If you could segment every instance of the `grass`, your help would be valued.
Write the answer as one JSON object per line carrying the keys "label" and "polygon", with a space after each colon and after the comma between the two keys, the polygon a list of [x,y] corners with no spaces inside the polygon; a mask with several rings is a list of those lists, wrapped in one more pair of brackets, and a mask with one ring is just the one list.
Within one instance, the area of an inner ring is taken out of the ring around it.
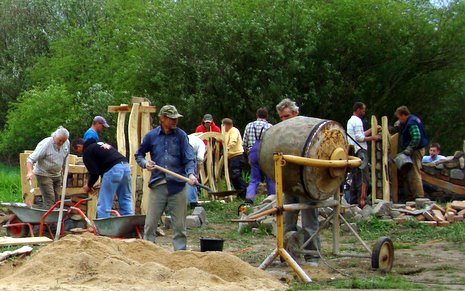
{"label": "grass", "polygon": [[0,163],[0,202],[22,202],[21,187],[21,181],[19,171],[20,173],[19,167],[12,166],[8,166]]}
{"label": "grass", "polygon": [[388,276],[383,276],[367,278],[360,278],[340,279],[322,283],[323,282],[304,283],[296,282],[290,285],[289,290],[308,290],[337,289],[393,289],[406,290],[410,289],[423,290],[427,290],[426,286],[417,283],[413,283],[406,280],[399,276],[387,275]]}
{"label": "grass", "polygon": [[465,241],[465,223],[456,223],[452,224],[447,227],[433,227],[422,224],[416,221],[410,221],[403,224],[398,224],[394,222],[378,220],[375,216],[371,220],[363,221],[358,224],[363,239],[368,240],[376,240],[382,236],[390,236],[396,247],[403,248],[410,248],[409,244],[418,244],[433,240],[445,240],[462,245]]}

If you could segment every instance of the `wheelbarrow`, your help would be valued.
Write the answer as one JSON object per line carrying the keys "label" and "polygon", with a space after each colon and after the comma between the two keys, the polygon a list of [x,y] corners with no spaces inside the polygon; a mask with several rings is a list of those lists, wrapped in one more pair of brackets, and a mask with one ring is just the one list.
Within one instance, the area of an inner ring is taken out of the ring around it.
{"label": "wheelbarrow", "polygon": [[[62,202],[59,199],[54,205],[47,210],[32,207],[24,203],[1,203],[1,205],[8,208],[13,214],[4,226],[6,229],[8,235],[12,237],[25,237],[29,233],[30,237],[34,237],[33,226],[35,225],[39,225],[39,236],[43,236],[44,225],[46,228],[51,238],[53,239],[53,235],[49,224],[58,224],[59,212],[58,205]],[[90,198],[78,200],[74,207],[78,207],[84,201],[90,200]],[[64,228],[62,228],[61,236],[64,234]],[[65,202],[69,202],[72,200],[65,200]],[[69,209],[66,213],[69,214]],[[62,219],[61,223],[63,223]]]}
{"label": "wheelbarrow", "polygon": [[118,237],[126,237],[130,235],[135,232],[137,238],[142,238],[141,232],[139,227],[145,225],[145,215],[134,215],[120,216],[118,213],[117,216],[113,216],[105,218],[98,219],[94,219],[93,222],[95,229],[96,234],[103,236]]}

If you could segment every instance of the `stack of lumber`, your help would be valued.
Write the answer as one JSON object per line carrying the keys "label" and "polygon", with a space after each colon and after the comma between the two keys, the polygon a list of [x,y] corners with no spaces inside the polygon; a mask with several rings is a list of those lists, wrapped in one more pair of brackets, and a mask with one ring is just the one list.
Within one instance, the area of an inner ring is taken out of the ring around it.
{"label": "stack of lumber", "polygon": [[424,208],[418,209],[415,208],[415,203],[411,204],[407,203],[405,209],[397,209],[397,211],[402,212],[400,216],[394,219],[397,223],[402,223],[413,217],[421,223],[427,224],[433,226],[447,226],[452,223],[464,221],[465,217],[465,201],[456,201],[458,200],[446,204],[446,207],[443,207],[434,203]]}

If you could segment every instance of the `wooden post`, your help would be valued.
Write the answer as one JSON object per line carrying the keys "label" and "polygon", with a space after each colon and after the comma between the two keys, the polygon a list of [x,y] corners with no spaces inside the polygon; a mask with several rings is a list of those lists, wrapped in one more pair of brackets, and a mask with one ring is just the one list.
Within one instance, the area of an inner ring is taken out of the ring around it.
{"label": "wooden post", "polygon": [[117,140],[117,146],[118,150],[122,155],[127,156],[126,141],[125,129],[127,112],[131,112],[131,108],[126,104],[122,104],[118,106],[108,106],[108,112],[112,113],[117,112],[118,114],[117,126],[116,130]]}
{"label": "wooden post", "polygon": [[389,174],[388,157],[389,143],[388,120],[386,116],[382,116],[381,120],[382,128],[382,179],[382,184],[383,200],[389,202],[390,200]]}
{"label": "wooden post", "polygon": [[[376,178],[376,141],[373,140],[371,143],[371,173],[372,193],[372,206],[373,204],[374,206],[377,195]],[[375,115],[372,115],[371,120],[372,136],[373,136],[377,135],[378,131],[377,127],[378,125],[377,119]]]}
{"label": "wooden post", "polygon": [[[155,112],[155,107],[150,106],[149,102],[142,102],[140,107],[141,117],[140,115],[141,121],[141,128],[140,133],[141,143],[144,136],[152,129],[150,113]],[[151,176],[151,172],[145,169],[142,171],[143,181],[142,196],[140,208],[141,208],[141,214],[146,214],[148,206],[148,199],[150,191],[148,184]]]}
{"label": "wooden post", "polygon": [[137,170],[138,166],[135,160],[134,156],[138,148],[140,139],[139,136],[139,109],[140,105],[135,102],[132,107],[129,119],[128,127],[129,147],[129,153],[131,158],[129,158],[129,162],[131,166],[132,182],[132,193],[133,209],[135,209],[136,198],[136,188]]}
{"label": "wooden post", "polygon": [[[392,197],[393,202],[396,203],[398,202],[398,177],[397,168],[394,162],[390,164],[391,176],[391,189],[390,189]],[[398,142],[399,134],[397,133],[391,136],[390,137],[390,155],[393,159],[397,154],[398,150]]]}

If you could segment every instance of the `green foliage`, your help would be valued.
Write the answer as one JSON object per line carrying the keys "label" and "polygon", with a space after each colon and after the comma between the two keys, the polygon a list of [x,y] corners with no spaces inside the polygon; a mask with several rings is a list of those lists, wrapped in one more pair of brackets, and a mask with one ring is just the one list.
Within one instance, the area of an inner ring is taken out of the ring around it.
{"label": "green foliage", "polygon": [[[431,140],[441,142],[445,154],[461,148],[465,129],[465,75],[463,69],[465,62],[465,2],[457,0],[443,6],[435,6],[426,1],[366,0],[316,1],[210,0],[204,1],[46,0],[29,2],[8,0],[1,3],[0,23],[5,32],[0,35],[6,42],[0,44],[1,105],[16,100],[20,92],[35,86],[34,90],[46,90],[54,81],[75,97],[67,115],[83,113],[75,126],[76,130],[86,130],[92,115],[104,115],[106,106],[128,103],[131,96],[149,97],[157,108],[168,103],[176,105],[185,116],[179,126],[191,133],[205,112],[212,113],[217,119],[232,117],[240,130],[255,117],[256,107],[269,107],[271,122],[278,121],[273,107],[285,96],[294,99],[299,103],[302,115],[333,119],[344,124],[351,114],[351,106],[354,101],[366,102],[370,114],[391,116],[397,106],[404,104],[423,119]],[[90,99],[97,85],[100,96],[94,101]],[[87,111],[78,108],[83,98],[88,104]],[[114,140],[115,131],[104,138]],[[2,150],[15,148],[11,144]]]}
{"label": "green foliage", "polygon": [[19,168],[17,167],[7,166],[0,163],[0,202],[22,202],[21,187],[21,182],[19,172]]}

